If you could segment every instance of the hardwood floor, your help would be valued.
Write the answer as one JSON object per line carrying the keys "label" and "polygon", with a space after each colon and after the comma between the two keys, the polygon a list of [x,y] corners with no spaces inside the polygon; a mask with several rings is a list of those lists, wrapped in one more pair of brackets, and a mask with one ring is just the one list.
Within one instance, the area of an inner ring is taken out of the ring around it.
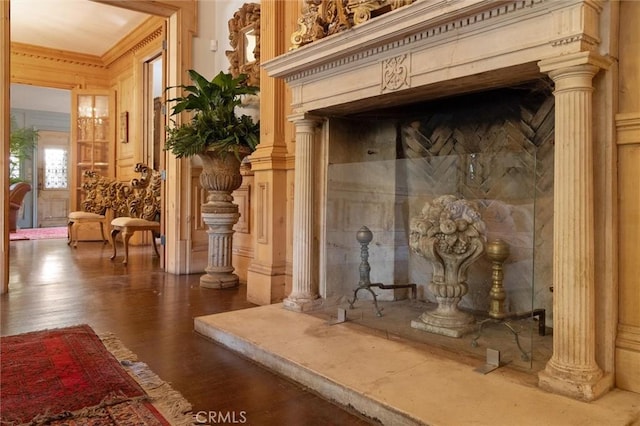
{"label": "hardwood floor", "polygon": [[80,242],[77,249],[70,248],[64,240],[34,240],[10,242],[10,291],[0,297],[0,334],[7,335],[48,328],[56,328],[85,323],[90,325],[97,333],[112,332],[160,377],[168,382],[193,404],[194,412],[235,413],[235,420],[242,420],[240,413],[244,411],[247,425],[364,425],[372,423],[319,397],[296,384],[193,332],[193,318],[197,316],[252,307],[246,300],[246,286],[222,290],[203,289],[199,285],[199,275],[169,275],[160,270],[150,247],[131,247],[128,266],[122,266],[121,258],[110,262],[111,247],[97,242]]}

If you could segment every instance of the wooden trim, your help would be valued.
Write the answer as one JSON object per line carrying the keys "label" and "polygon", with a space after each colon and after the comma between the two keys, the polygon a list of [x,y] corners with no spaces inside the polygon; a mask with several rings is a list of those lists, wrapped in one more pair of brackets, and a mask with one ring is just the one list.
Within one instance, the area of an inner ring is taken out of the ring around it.
{"label": "wooden trim", "polygon": [[[177,12],[184,7],[185,0],[168,0],[154,1],[156,0],[148,1],[130,1],[124,2],[121,0],[94,0],[96,2],[135,11],[152,15],[161,16],[167,18]],[[188,0],[189,3],[195,4],[195,0]]]}
{"label": "wooden trim", "polygon": [[244,184],[234,192],[233,195],[235,204],[237,204],[239,208],[240,217],[234,228],[237,233],[250,234],[250,227],[251,205],[250,201],[251,193],[251,185]]}
{"label": "wooden trim", "polygon": [[164,30],[165,18],[152,17],[144,21],[144,22],[121,40],[112,48],[103,55],[101,59],[105,66],[109,66],[123,56],[134,53],[163,36]]}
{"label": "wooden trim", "polygon": [[[0,116],[0,127],[2,134],[0,144],[3,154],[0,163],[2,170],[7,170],[7,164],[4,163],[9,157],[10,119],[10,77],[11,73],[10,64],[10,28],[9,24],[10,6],[10,2],[4,0],[0,5],[0,44],[2,48],[0,72],[0,77],[2,81],[0,88],[0,93],[2,105]],[[2,282],[0,285],[0,295],[9,291],[9,222],[7,219],[9,216],[9,190],[8,173],[1,173],[0,180],[0,200],[3,209],[3,213],[0,219],[0,228],[2,233],[2,237],[0,263],[0,269],[2,272]]]}
{"label": "wooden trim", "polygon": [[616,340],[616,347],[619,348],[635,351],[640,353],[640,327],[638,326],[623,324],[618,324],[618,334]]}
{"label": "wooden trim", "polygon": [[101,58],[97,56],[70,51],[54,49],[17,42],[11,42],[11,54],[15,56],[20,56],[43,60],[66,63],[71,64],[85,66],[89,67],[104,68],[104,64]]}
{"label": "wooden trim", "polygon": [[640,144],[640,113],[625,113],[617,114],[615,118],[616,126],[616,136],[618,145],[635,144]]}

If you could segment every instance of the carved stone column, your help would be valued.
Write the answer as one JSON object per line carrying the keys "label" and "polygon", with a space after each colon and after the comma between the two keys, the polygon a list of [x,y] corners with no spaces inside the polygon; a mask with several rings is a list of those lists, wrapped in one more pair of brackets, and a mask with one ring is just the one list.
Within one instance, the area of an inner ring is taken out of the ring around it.
{"label": "carved stone column", "polygon": [[553,354],[545,369],[539,373],[539,384],[541,388],[582,400],[594,400],[607,390],[602,371],[595,361],[595,293],[594,266],[596,261],[594,253],[594,201],[592,129],[593,125],[592,108],[593,77],[599,70],[590,55],[585,52],[580,55],[543,61],[539,64],[542,71],[548,73],[555,83],[555,149],[554,180],[554,254],[553,258],[554,312]]}
{"label": "carved stone column", "polygon": [[291,117],[296,127],[295,169],[293,247],[293,275],[292,292],[283,302],[285,308],[299,312],[311,310],[318,306],[321,301],[318,294],[318,285],[315,275],[313,244],[314,190],[313,154],[315,131],[319,121],[302,116]]}

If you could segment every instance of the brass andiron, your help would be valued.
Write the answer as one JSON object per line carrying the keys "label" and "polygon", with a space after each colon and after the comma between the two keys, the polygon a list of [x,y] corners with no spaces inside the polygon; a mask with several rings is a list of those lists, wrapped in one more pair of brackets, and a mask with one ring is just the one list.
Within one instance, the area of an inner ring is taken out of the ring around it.
{"label": "brass andiron", "polygon": [[472,338],[471,345],[477,347],[477,341],[481,335],[483,330],[488,323],[498,323],[504,325],[513,334],[517,346],[520,351],[522,360],[526,361],[530,361],[530,356],[521,346],[518,333],[514,327],[506,321],[511,320],[515,320],[529,318],[538,317],[538,334],[543,337],[546,333],[546,316],[545,309],[534,309],[530,311],[517,313],[510,313],[506,312],[504,304],[506,298],[506,294],[503,284],[504,279],[503,266],[510,253],[509,245],[504,241],[500,239],[495,239],[486,244],[485,249],[487,257],[492,263],[492,286],[489,294],[490,298],[490,306],[488,312],[490,318],[480,321],[478,333]]}
{"label": "brass andiron", "polygon": [[489,316],[496,319],[502,319],[507,316],[504,305],[506,294],[503,285],[504,274],[503,271],[503,263],[509,257],[510,252],[508,244],[502,240],[497,239],[487,243],[485,248],[487,256],[492,263],[492,286],[489,294],[490,300]]}
{"label": "brass andiron", "polygon": [[354,308],[354,304],[357,299],[357,295],[360,290],[368,290],[372,295],[377,317],[382,317],[382,312],[377,303],[377,295],[370,287],[374,287],[382,289],[412,288],[411,298],[416,299],[416,284],[387,285],[380,283],[371,283],[370,278],[370,266],[368,262],[369,253],[368,250],[368,244],[373,240],[373,235],[369,228],[363,225],[356,234],[356,238],[361,246],[361,262],[359,267],[360,277],[358,286],[355,290],[353,300],[348,300],[350,309]]}

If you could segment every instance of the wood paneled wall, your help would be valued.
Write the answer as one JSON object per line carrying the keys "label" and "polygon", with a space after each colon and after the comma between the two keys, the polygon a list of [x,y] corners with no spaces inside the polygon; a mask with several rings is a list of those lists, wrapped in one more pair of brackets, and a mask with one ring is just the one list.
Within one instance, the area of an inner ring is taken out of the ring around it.
{"label": "wood paneled wall", "polygon": [[640,146],[640,79],[640,25],[640,2],[623,0],[620,4],[620,15],[619,106],[616,123],[618,151],[619,247],[619,299],[618,326],[616,344],[616,384],[619,388],[640,392],[640,262],[640,243]]}
{"label": "wood paneled wall", "polygon": [[129,143],[122,143],[117,136],[115,142],[116,168],[116,174],[119,179],[127,180],[134,177],[133,168],[137,162],[148,162],[145,157],[144,120],[145,86],[144,66],[147,61],[162,53],[164,34],[164,18],[153,17],[120,42],[116,47],[105,54],[104,58],[109,61],[107,67],[109,78],[109,86],[116,94],[116,129],[120,129],[121,123],[121,113],[128,112],[128,123]]}

